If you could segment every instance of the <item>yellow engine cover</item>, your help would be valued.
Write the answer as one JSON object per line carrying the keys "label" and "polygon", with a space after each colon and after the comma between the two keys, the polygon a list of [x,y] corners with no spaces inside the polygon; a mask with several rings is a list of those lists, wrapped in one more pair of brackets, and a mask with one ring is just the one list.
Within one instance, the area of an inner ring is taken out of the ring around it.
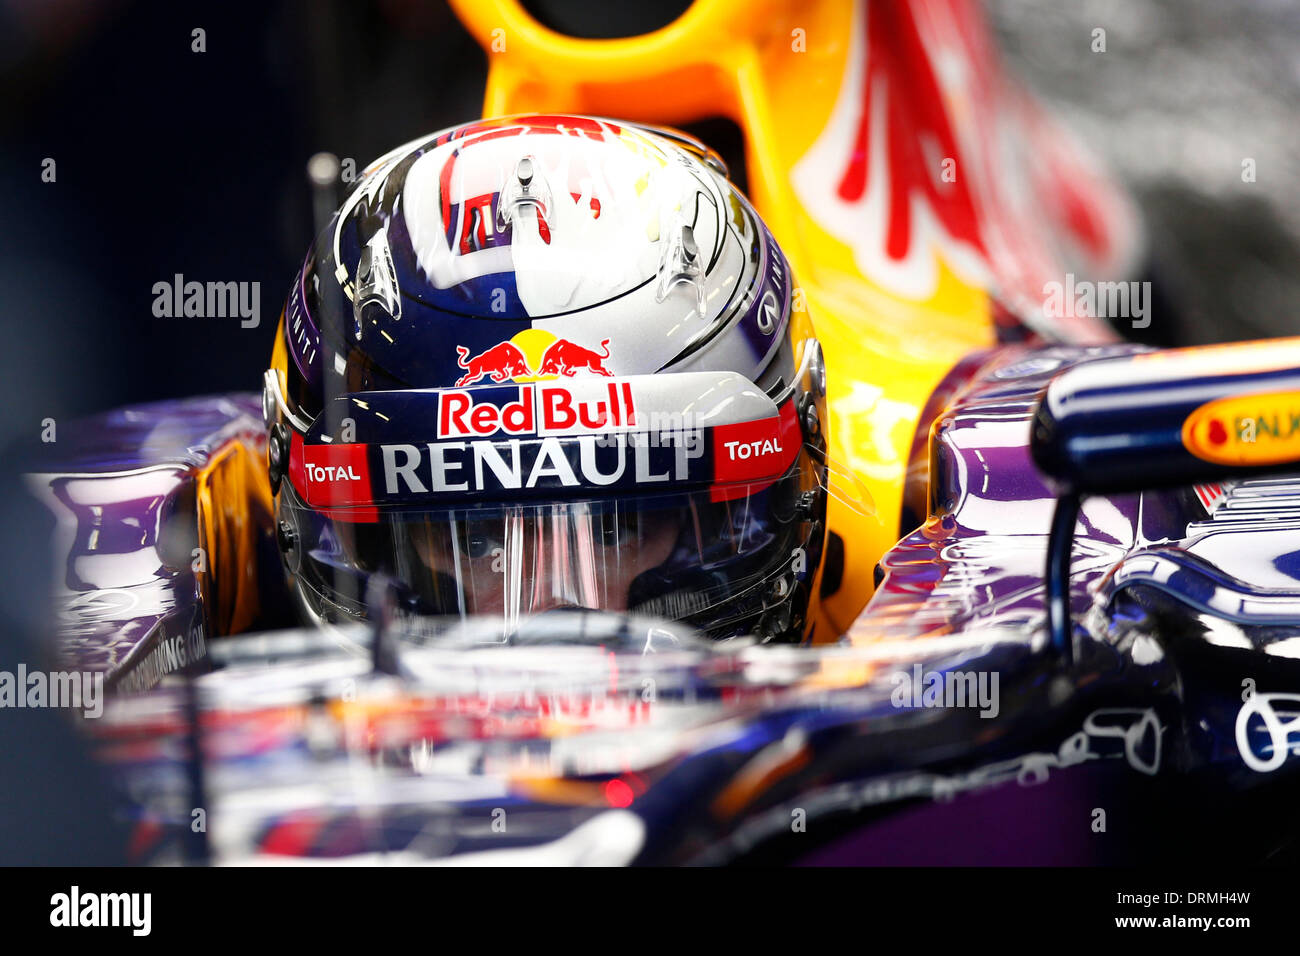
{"label": "yellow engine cover", "polygon": [[[821,605],[816,639],[833,639],[847,630],[872,594],[874,564],[899,538],[903,488],[919,418],[930,394],[959,358],[996,342],[990,289],[1019,312],[1041,312],[1040,286],[1065,268],[1048,254],[1050,228],[1063,223],[1084,239],[1078,245],[1102,268],[1119,261],[1127,208],[1076,155],[1010,155],[995,128],[1011,119],[1032,133],[1045,121],[1024,98],[1009,97],[994,64],[977,8],[964,0],[929,2],[697,0],[678,20],[653,33],[624,39],[588,40],[559,35],[537,23],[515,0],[452,0],[452,7],[488,54],[485,117],[530,112],[583,113],[649,123],[680,124],[718,115],[733,120],[743,132],[750,197],[788,256],[823,349],[827,366],[830,452],[833,471],[830,529],[845,541],[843,585]],[[1079,195],[1034,189],[1044,162],[1068,163]],[[1081,320],[1057,330],[1074,340],[1104,339],[1105,333]]]}

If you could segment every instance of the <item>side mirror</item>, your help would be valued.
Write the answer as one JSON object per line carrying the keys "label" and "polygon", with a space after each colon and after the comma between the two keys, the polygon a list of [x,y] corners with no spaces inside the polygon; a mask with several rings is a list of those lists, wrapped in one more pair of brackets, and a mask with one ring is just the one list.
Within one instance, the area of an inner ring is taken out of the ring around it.
{"label": "side mirror", "polygon": [[1276,340],[1145,353],[1080,365],[1053,379],[1035,413],[1030,438],[1030,452],[1037,467],[1058,484],[1058,498],[1051,529],[1046,573],[1049,626],[1054,646],[1068,659],[1072,658],[1068,582],[1074,528],[1082,496],[1184,486],[1300,469],[1300,337]]}

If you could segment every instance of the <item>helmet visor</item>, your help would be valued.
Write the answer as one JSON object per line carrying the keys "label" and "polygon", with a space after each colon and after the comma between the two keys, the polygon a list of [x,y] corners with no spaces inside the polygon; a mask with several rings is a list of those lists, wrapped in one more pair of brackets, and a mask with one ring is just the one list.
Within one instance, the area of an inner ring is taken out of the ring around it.
{"label": "helmet visor", "polygon": [[374,522],[336,521],[305,505],[292,494],[281,495],[281,517],[294,527],[296,582],[319,612],[333,618],[363,618],[364,578],[380,572],[398,581],[407,608],[419,614],[498,617],[504,634],[511,634],[526,617],[557,608],[633,611],[717,628],[761,608],[767,594],[783,597],[805,576],[809,557],[800,555],[809,531],[800,503],[803,486],[816,478],[796,467],[777,482],[734,489],[727,501],[706,490],[654,496],[533,503],[504,503],[487,507],[435,510],[385,509]]}

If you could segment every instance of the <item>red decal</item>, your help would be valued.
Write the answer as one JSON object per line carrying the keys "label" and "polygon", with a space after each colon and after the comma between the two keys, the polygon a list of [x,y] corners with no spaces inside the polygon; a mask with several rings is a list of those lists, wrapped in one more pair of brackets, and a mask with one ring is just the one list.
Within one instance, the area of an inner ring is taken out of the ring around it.
{"label": "red decal", "polygon": [[485,194],[465,201],[462,206],[462,223],[459,241],[459,250],[462,255],[467,254],[471,251],[471,242],[475,242],[475,249],[483,249],[487,243],[486,227],[488,219],[491,215],[493,194]]}
{"label": "red decal", "polygon": [[635,427],[637,420],[636,411],[630,384],[610,382],[607,386],[604,399],[578,399],[567,385],[538,385],[539,417],[538,435],[590,432]]}
{"label": "red decal", "polygon": [[319,507],[345,507],[373,503],[366,447],[361,444],[302,445],[301,473],[305,480],[305,498],[308,504]]}
{"label": "red decal", "polygon": [[630,383],[625,382],[621,384],[621,390],[624,401],[624,407],[626,410],[626,425],[634,427],[638,425]]}
{"label": "red decal", "polygon": [[486,377],[494,383],[501,383],[523,375],[528,375],[531,371],[523,352],[512,342],[504,341],[471,358],[470,349],[457,345],[458,366],[467,372],[455,383],[457,387],[463,387],[476,382]]}
{"label": "red decal", "polygon": [[475,355],[465,346],[456,345],[457,365],[466,372],[455,383],[455,387],[464,387],[485,379],[497,384],[527,376],[554,377],[575,377],[581,373],[609,377],[614,376],[605,363],[610,358],[609,339],[602,340],[599,352],[565,339],[546,334],[550,341],[542,353],[535,369],[515,339],[500,342]]}
{"label": "red decal", "polygon": [[438,419],[438,438],[475,437],[488,437],[500,431],[512,435],[527,435],[535,432],[535,418],[532,386],[521,386],[518,400],[499,407],[489,402],[476,404],[471,393],[463,391],[448,391],[439,393]]}
{"label": "red decal", "polygon": [[[916,205],[913,195],[919,193],[950,235],[984,251],[984,247],[966,175],[951,183],[937,183],[933,174],[936,157],[962,156],[945,108],[947,101],[919,31],[915,12],[906,5],[871,3],[868,8],[866,67],[862,95],[863,104],[854,147],[838,187],[838,196],[849,203],[862,199],[868,188],[868,160],[873,150],[888,155],[882,170],[889,183],[889,216],[885,245],[889,257],[903,259],[911,246],[912,218]],[[879,103],[885,112],[886,143],[871,143],[872,108]],[[872,91],[883,82],[887,97],[873,97]]]}
{"label": "red decal", "polygon": [[1226,493],[1222,485],[1218,483],[1210,483],[1212,484],[1195,485],[1194,489],[1201,503],[1208,513],[1213,513],[1219,502],[1226,497]]}
{"label": "red decal", "polygon": [[304,444],[301,436],[297,431],[293,431],[291,437],[290,455],[287,475],[290,483],[301,499],[306,500],[306,483],[303,471],[303,452]]}
{"label": "red decal", "polygon": [[[770,481],[783,475],[798,454],[801,438],[792,400],[788,401],[780,410],[777,417],[739,424],[719,426],[713,430],[713,451],[715,464],[714,485]],[[724,494],[717,501],[731,496]]]}
{"label": "red decal", "polygon": [[575,424],[578,418],[572,409],[572,395],[566,388],[543,388],[541,392],[542,404],[542,428],[546,431],[571,429]]}
{"label": "red decal", "polygon": [[613,375],[604,364],[610,355],[608,347],[610,339],[605,339],[600,344],[601,352],[585,348],[562,337],[549,346],[543,356],[537,374],[571,377],[581,370],[608,377]]}
{"label": "red decal", "polygon": [[439,439],[454,438],[487,438],[499,433],[515,436],[573,434],[625,429],[636,426],[637,415],[630,383],[611,382],[607,385],[604,398],[581,398],[567,385],[537,383],[520,386],[517,400],[500,407],[490,401],[476,402],[472,391],[449,390],[439,393],[437,418]]}

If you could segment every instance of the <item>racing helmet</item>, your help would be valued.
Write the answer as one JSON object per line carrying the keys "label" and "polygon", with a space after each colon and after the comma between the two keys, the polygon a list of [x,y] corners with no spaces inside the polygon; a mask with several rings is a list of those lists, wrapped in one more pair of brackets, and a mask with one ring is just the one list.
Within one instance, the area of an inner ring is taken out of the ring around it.
{"label": "racing helmet", "polygon": [[809,609],[825,536],[825,373],[818,344],[782,251],[714,154],[684,134],[588,117],[530,115],[473,122],[423,138],[385,155],[367,169],[310,250],[286,301],[263,388],[279,552],[302,614],[314,621],[365,620],[371,584],[382,579],[400,611],[416,615],[497,616],[507,638],[525,617],[562,607],[624,611],[687,623],[716,638],[746,635],[785,641],[810,638]]}

